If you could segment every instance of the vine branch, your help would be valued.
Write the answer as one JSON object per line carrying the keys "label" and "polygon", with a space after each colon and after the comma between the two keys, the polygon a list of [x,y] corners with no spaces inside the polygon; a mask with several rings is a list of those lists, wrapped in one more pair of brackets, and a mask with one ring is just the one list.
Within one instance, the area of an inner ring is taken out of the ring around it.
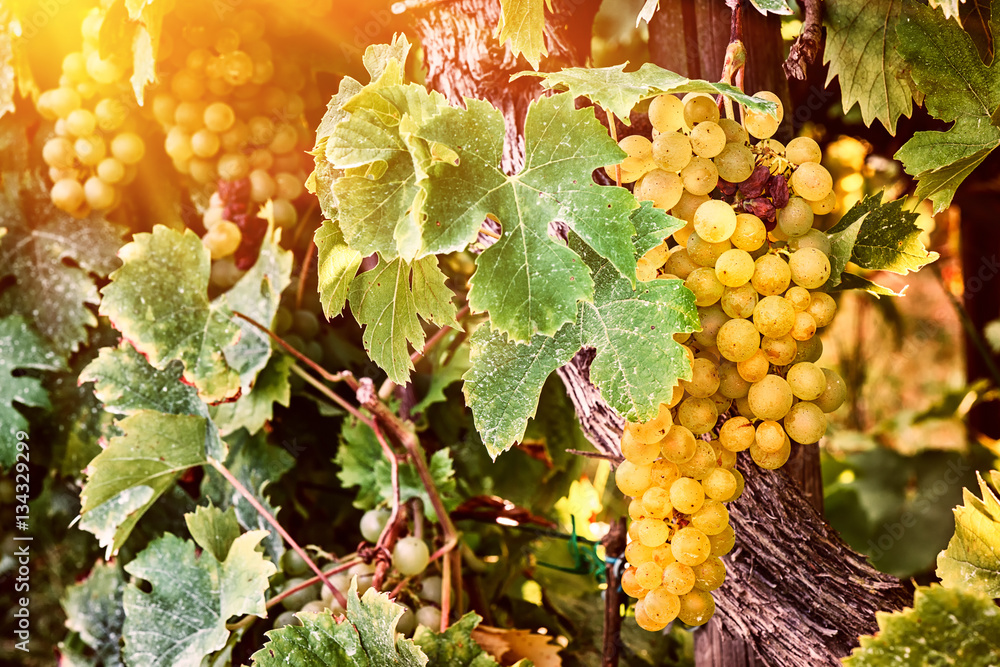
{"label": "vine branch", "polygon": [[806,65],[814,62],[822,47],[822,0],[801,0],[804,8],[803,23],[800,33],[790,48],[789,54],[782,67],[787,77],[805,80],[806,76]]}

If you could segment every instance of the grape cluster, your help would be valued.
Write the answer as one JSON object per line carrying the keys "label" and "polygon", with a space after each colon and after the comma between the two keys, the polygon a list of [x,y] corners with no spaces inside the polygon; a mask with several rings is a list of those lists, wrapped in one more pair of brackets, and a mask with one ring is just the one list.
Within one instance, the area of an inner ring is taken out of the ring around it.
{"label": "grape cluster", "polygon": [[830,175],[820,163],[821,150],[814,140],[800,136],[785,146],[772,138],[782,116],[779,99],[766,90],[756,96],[778,103],[778,118],[744,109],[743,124],[721,117],[715,100],[706,95],[657,96],[648,107],[653,136],[630,135],[619,143],[628,156],[621,164],[606,167],[607,174],[633,184],[636,196],[686,222],[686,226],[638,260],[639,279],[681,279],[694,294],[702,330],[674,337],[685,346],[692,366],[692,379],[680,382],[653,421],[626,424],[620,446],[625,459],[616,471],[616,486],[631,499],[629,537],[622,588],[637,600],[635,614],[640,627],[658,631],[677,618],[689,625],[705,624],[715,611],[711,592],[723,583],[726,570],[721,558],[735,546],[726,505],[740,497],[745,480],[736,468],[737,454],[746,450],[761,468],[776,469],[789,459],[792,441],[805,445],[819,442],[826,429],[826,414],[837,409],[847,397],[844,382],[835,372],[815,365],[823,350],[816,331],[832,322],[837,303],[822,290],[831,273],[829,237],[813,227],[815,216],[831,211],[835,203]]}
{"label": "grape cluster", "polygon": [[267,224],[257,215],[264,203],[270,201],[269,213],[279,227],[293,227],[299,220],[295,202],[304,192],[306,149],[311,145],[303,114],[307,105],[302,94],[307,82],[305,73],[293,59],[276,59],[269,44],[266,17],[255,9],[243,9],[219,22],[210,17],[181,15],[184,24],[174,31],[182,37],[168,47],[159,68],[162,84],[151,100],[153,114],[165,133],[164,147],[176,170],[209,192],[215,192],[202,218],[206,231],[202,241],[214,259],[232,257],[238,270],[252,266]]}
{"label": "grape cluster", "polygon": [[96,7],[81,21],[82,49],[67,54],[63,60],[59,87],[41,92],[36,106],[43,117],[54,122],[54,135],[44,142],[42,154],[53,183],[50,195],[55,206],[77,217],[85,217],[93,210],[106,210],[115,206],[120,197],[119,189],[135,178],[136,166],[145,153],[145,143],[135,131],[134,105],[125,75],[127,66],[117,55],[102,56],[97,46],[104,15]]}
{"label": "grape cluster", "polygon": [[[437,630],[441,621],[442,578],[438,576],[421,576],[427,569],[430,559],[429,549],[425,541],[414,536],[398,539],[392,553],[392,567],[402,577],[420,577],[419,582],[406,587],[405,593],[411,605],[400,603],[404,611],[395,629],[406,636],[412,634],[418,624]],[[281,603],[286,610],[275,619],[274,629],[297,623],[296,612],[321,613],[329,608],[335,615],[345,613],[329,588],[319,582],[283,597]],[[357,592],[360,597],[373,586],[375,564],[358,563],[344,571],[327,577],[331,583],[346,597],[353,580],[357,579]],[[296,552],[289,550],[282,555],[282,571],[290,577],[284,583],[283,590],[290,590],[305,583],[310,572],[307,564]],[[361,535],[369,542],[377,542],[391,514],[385,509],[372,509],[363,514],[360,524]]]}

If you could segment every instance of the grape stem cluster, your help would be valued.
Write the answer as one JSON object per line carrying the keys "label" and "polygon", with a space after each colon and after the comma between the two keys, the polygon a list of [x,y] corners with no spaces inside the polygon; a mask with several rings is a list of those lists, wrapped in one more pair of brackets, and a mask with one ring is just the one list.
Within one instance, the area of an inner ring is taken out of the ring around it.
{"label": "grape stem cluster", "polygon": [[[366,392],[367,400],[357,407],[295,363],[291,369],[326,397],[373,430],[389,460],[393,471],[393,516],[396,520],[389,523],[379,539],[379,546],[387,546],[382,543],[391,526],[398,522],[399,504],[398,457],[385,435],[402,446],[413,463],[440,522],[444,543],[430,557],[431,561],[444,557],[445,563],[442,568],[441,631],[447,630],[451,601],[451,587],[456,587],[457,600],[461,600],[461,559],[455,548],[458,543],[459,535],[441,498],[428,467],[419,438],[374,392]],[[343,383],[357,396],[362,383],[351,372],[330,373],[294,348],[265,326],[247,315],[234,311],[235,315],[243,319],[268,335],[298,360],[326,382]],[[321,573],[306,553],[300,552],[303,558],[317,574]],[[294,545],[289,535],[289,543]]]}

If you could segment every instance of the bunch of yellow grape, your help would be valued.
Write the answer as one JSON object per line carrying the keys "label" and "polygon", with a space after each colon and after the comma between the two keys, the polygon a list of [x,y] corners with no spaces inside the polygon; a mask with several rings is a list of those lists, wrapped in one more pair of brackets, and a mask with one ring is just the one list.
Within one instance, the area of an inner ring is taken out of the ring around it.
{"label": "bunch of yellow grape", "polygon": [[616,471],[616,485],[631,501],[623,590],[637,601],[634,613],[640,627],[659,631],[676,618],[691,626],[705,624],[715,611],[711,592],[724,582],[726,570],[721,558],[735,546],[726,505],[740,497],[745,480],[735,467],[738,453],[746,450],[760,467],[774,470],[788,461],[792,443],[816,444],[826,432],[826,414],[837,409],[846,399],[846,386],[836,372],[815,365],[823,350],[816,331],[832,322],[836,302],[822,290],[831,273],[829,237],[813,228],[814,216],[831,211],[835,203],[830,175],[820,163],[821,149],[812,139],[799,137],[785,146],[771,138],[782,117],[778,97],[765,91],[756,96],[778,103],[778,118],[744,109],[743,124],[721,117],[715,99],[700,94],[658,96],[649,105],[652,139],[637,134],[623,138],[619,145],[629,156],[619,165],[606,167],[607,174],[633,186],[637,199],[650,201],[688,224],[639,260],[639,279],[681,279],[694,294],[702,330],[675,337],[684,345],[693,368],[690,381],[681,381],[653,421],[626,424],[621,443],[624,460]]}
{"label": "bunch of yellow grape", "polygon": [[85,217],[92,210],[108,210],[118,202],[120,187],[128,184],[135,177],[135,166],[145,154],[145,143],[135,131],[135,104],[126,78],[127,64],[117,56],[102,57],[97,44],[104,15],[96,8],[83,19],[82,26],[83,49],[66,54],[58,87],[40,93],[36,106],[44,118],[54,121],[54,135],[43,144],[43,158],[49,168],[49,175],[53,183],[49,196],[57,207],[77,217]]}
{"label": "bunch of yellow grape", "polygon": [[[310,133],[304,119],[305,101],[301,94],[307,83],[306,73],[292,58],[277,60],[267,38],[268,20],[255,9],[242,9],[220,20],[213,12],[191,11],[188,5],[168,32],[175,37],[157,65],[161,83],[152,99],[152,113],[165,132],[164,146],[176,169],[206,191],[214,194],[202,216],[206,232],[202,240],[214,259],[236,257],[236,266],[243,269],[252,264],[267,225],[257,217],[260,206],[271,200],[270,213],[278,226],[289,227],[298,223],[298,213],[294,203],[303,193],[308,161],[304,151],[311,147]],[[242,245],[254,247],[237,254]]]}

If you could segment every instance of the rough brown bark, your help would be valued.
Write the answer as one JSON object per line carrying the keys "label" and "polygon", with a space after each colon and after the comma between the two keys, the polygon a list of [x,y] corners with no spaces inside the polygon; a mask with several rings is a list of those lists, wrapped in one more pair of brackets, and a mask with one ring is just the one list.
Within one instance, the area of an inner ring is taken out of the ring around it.
{"label": "rough brown bark", "polygon": [[[523,77],[511,82],[510,76],[532,68],[522,56],[515,57],[506,45],[499,44],[493,33],[500,20],[499,0],[451,0],[431,3],[415,13],[414,27],[424,51],[428,85],[446,96],[451,103],[461,104],[466,97],[488,100],[504,114],[507,125],[504,160],[506,170],[512,173],[522,166],[524,148],[523,125],[528,106],[543,91],[536,77]],[[563,67],[584,65],[590,54],[591,27],[601,0],[554,0],[551,12],[546,11],[545,45],[549,54],[541,60],[540,71],[552,71]]]}
{"label": "rough brown bark", "polygon": [[[911,602],[911,595],[898,579],[874,570],[863,557],[845,544],[786,472],[761,470],[741,453],[739,467],[747,481],[743,496],[728,507],[736,535],[736,547],[727,559],[727,580],[716,593],[716,620],[699,631],[699,658],[720,665],[754,664],[752,656],[758,655],[762,664],[783,667],[790,665],[836,665],[857,643],[857,636],[877,631],[876,610],[897,610]],[[586,356],[580,355],[560,372],[587,435],[601,452],[617,449],[621,419],[603,401],[596,390],[579,386],[586,379]]]}

